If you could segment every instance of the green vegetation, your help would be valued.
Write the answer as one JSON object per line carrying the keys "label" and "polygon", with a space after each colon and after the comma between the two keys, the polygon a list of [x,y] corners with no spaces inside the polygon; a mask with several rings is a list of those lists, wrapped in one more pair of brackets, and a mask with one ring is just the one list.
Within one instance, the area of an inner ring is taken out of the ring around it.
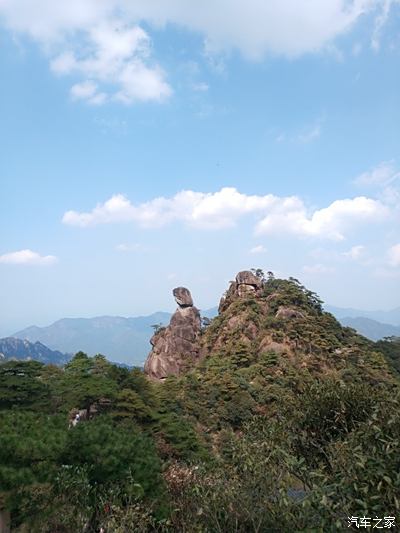
{"label": "green vegetation", "polygon": [[[398,338],[372,343],[349,328],[342,328],[332,315],[323,312],[320,299],[294,279],[278,280],[271,273],[255,272],[264,282],[261,296],[232,301],[222,314],[204,327],[201,341],[208,356],[185,376],[167,378],[164,383],[151,383],[139,368],[130,370],[113,365],[100,355],[91,358],[80,351],[63,369],[34,362],[10,361],[0,366],[0,505],[11,512],[12,527],[15,532],[98,532],[101,526],[108,532],[195,532],[334,531],[347,530],[347,516],[400,516],[400,432],[399,355]],[[70,422],[79,409],[83,417],[74,425]]]}

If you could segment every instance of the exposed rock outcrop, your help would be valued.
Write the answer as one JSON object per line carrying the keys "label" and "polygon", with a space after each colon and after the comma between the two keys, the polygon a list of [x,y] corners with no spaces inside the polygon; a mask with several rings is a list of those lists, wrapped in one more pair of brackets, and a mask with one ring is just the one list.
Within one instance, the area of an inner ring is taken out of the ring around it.
{"label": "exposed rock outcrop", "polygon": [[[240,384],[227,381],[233,390],[242,388],[242,379],[251,378],[250,385],[257,387],[257,391],[266,390],[266,402],[275,396],[270,387],[285,384],[296,385],[296,377],[300,372],[307,376],[344,376],[349,359],[365,373],[365,352],[350,330],[344,330],[331,314],[324,313],[315,295],[293,278],[279,280],[270,275],[266,281],[261,271],[255,275],[250,271],[243,271],[238,273],[221,300],[218,315],[201,331],[199,311],[195,308],[189,291],[181,286],[173,291],[178,307],[167,328],[162,328],[150,339],[153,348],[146,362],[145,371],[150,378],[161,381],[171,375],[181,375],[197,366],[196,376],[210,372],[213,377],[221,371],[221,379],[225,381],[225,372],[232,377],[236,368],[241,370]],[[374,353],[370,360],[370,380],[379,380],[385,362],[380,361],[379,372],[375,372]],[[389,379],[389,371],[384,375]]]}
{"label": "exposed rock outcrop", "polygon": [[201,330],[201,323],[199,310],[193,306],[193,302],[189,289],[182,287],[178,287],[173,290],[173,294],[178,305],[178,308],[171,318],[169,326],[161,329],[155,333],[150,341],[153,347],[146,361],[144,369],[146,374],[153,379],[162,380],[171,375],[179,375],[185,370],[193,367],[200,357],[200,347],[199,338]]}
{"label": "exposed rock outcrop", "polygon": [[230,282],[230,286],[224,296],[221,298],[219,306],[219,313],[220,313],[226,310],[232,302],[238,298],[259,297],[262,291],[262,281],[250,271],[241,271],[236,276],[235,281]]}
{"label": "exposed rock outcrop", "polygon": [[276,313],[276,318],[286,319],[299,318],[304,318],[304,313],[298,310],[288,307],[282,306],[281,305]]}

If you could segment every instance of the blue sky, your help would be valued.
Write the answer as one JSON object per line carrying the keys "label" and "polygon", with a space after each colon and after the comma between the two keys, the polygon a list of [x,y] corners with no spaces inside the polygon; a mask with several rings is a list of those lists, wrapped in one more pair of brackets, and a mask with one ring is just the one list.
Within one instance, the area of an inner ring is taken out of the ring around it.
{"label": "blue sky", "polygon": [[257,266],[284,276],[295,276],[330,304],[371,309],[399,306],[400,270],[400,148],[400,6],[398,1],[369,0],[225,1],[202,2],[198,7],[182,0],[72,0],[64,5],[46,0],[0,0],[1,142],[0,173],[1,198],[0,285],[3,303],[0,319],[1,336],[31,324],[44,325],[64,316],[133,315],[173,309],[172,287],[187,284],[200,308],[215,306],[230,279],[240,270]]}

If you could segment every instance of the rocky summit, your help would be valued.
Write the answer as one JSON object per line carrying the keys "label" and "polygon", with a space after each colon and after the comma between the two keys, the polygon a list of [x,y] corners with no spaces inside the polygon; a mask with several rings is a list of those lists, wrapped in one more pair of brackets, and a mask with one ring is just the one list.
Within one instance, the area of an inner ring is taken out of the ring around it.
{"label": "rocky summit", "polygon": [[[151,339],[152,349],[145,366],[145,371],[152,379],[163,380],[169,376],[179,376],[197,367],[199,362],[217,356],[232,361],[243,358],[250,364],[259,364],[266,358],[276,358],[276,363],[268,369],[279,376],[289,372],[307,371],[314,375],[331,374],[337,377],[351,366],[357,374],[360,369],[372,379],[377,379],[374,367],[379,367],[379,376],[390,380],[387,368],[381,356],[374,355],[369,345],[366,356],[364,343],[366,339],[361,341],[354,331],[343,327],[331,314],[323,311],[321,301],[316,294],[308,290],[295,279],[283,280],[275,279],[272,274],[267,280],[261,271],[240,271],[219,302],[219,315],[202,331],[199,311],[195,308],[189,291],[181,286],[173,291],[178,307],[167,328],[161,328]],[[375,357],[373,364],[368,360]]]}
{"label": "rocky summit", "polygon": [[255,297],[260,296],[262,291],[262,280],[250,271],[241,271],[236,276],[235,281],[230,282],[230,286],[223,297],[221,298],[219,306],[219,313],[223,312],[229,307],[232,302],[238,298]]}
{"label": "rocky summit", "polygon": [[149,377],[156,380],[162,380],[171,375],[179,375],[185,370],[192,368],[200,356],[200,348],[199,339],[201,331],[201,323],[199,310],[193,304],[193,300],[190,291],[186,288],[182,287],[178,287],[173,290],[174,297],[178,305],[177,309],[171,318],[169,326],[165,328],[160,328],[153,336],[150,341],[152,349],[146,361],[144,370]]}

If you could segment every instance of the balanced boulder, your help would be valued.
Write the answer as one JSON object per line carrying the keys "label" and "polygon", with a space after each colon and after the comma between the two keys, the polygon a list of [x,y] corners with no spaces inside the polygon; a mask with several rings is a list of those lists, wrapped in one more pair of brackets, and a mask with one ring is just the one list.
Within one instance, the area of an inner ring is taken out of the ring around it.
{"label": "balanced boulder", "polygon": [[150,341],[152,349],[146,361],[144,369],[146,374],[151,378],[157,380],[162,380],[171,375],[179,375],[185,371],[193,367],[200,357],[199,337],[201,330],[201,322],[199,310],[193,306],[193,301],[189,289],[182,287],[178,287],[173,290],[173,294],[178,305],[177,309],[171,318],[170,323],[166,328],[160,328],[153,336]]}

